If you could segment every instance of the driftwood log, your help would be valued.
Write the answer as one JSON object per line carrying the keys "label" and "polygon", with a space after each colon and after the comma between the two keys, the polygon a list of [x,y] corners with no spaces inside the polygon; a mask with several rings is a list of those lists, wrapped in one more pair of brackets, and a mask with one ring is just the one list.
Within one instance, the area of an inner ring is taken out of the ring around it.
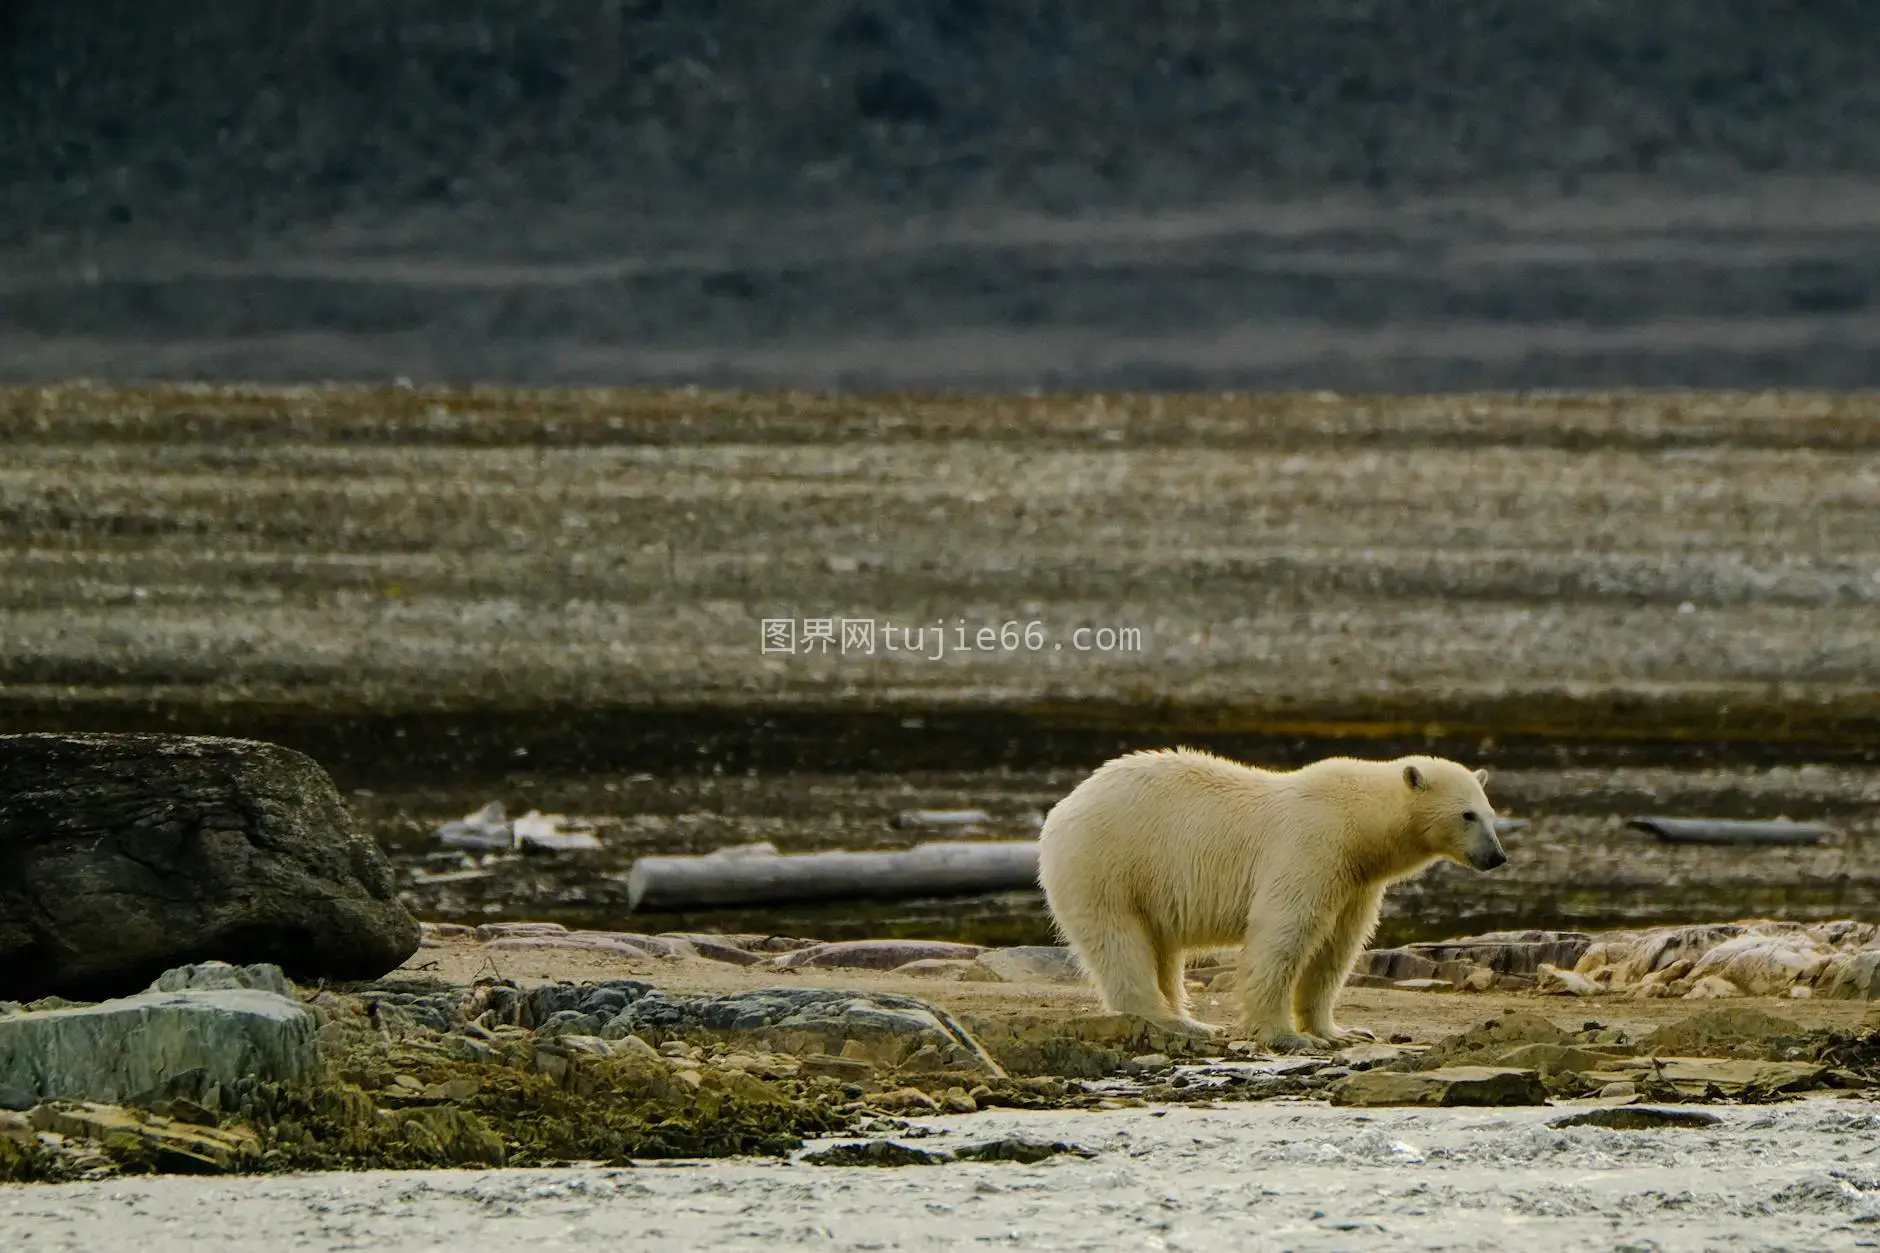
{"label": "driftwood log", "polygon": [[1819,843],[1830,831],[1822,825],[1781,820],[1765,821],[1675,818],[1656,816],[1642,816],[1629,819],[1627,825],[1655,836],[1663,842],[1677,844],[1746,845],[1811,845]]}
{"label": "driftwood log", "polygon": [[0,1000],[56,995],[96,1000],[140,991],[168,967],[208,960],[275,963],[298,980],[376,978],[397,967],[419,947],[419,925],[397,898],[393,868],[373,840],[358,830],[328,775],[308,757],[272,744],[224,738],[142,734],[0,735]]}
{"label": "driftwood log", "polygon": [[663,911],[776,903],[793,903],[863,899],[896,900],[1036,889],[1039,848],[1035,840],[994,842],[935,842],[900,851],[845,852],[781,855],[761,846],[754,850],[726,850],[702,856],[650,856],[637,859],[627,879],[630,911]]}

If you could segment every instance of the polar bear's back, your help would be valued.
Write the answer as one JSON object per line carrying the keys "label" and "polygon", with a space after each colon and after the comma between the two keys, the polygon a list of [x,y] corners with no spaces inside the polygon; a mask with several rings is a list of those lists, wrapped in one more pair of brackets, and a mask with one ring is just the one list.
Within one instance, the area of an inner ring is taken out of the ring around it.
{"label": "polar bear's back", "polygon": [[1172,933],[1234,936],[1244,927],[1248,902],[1264,865],[1275,858],[1303,824],[1295,774],[1260,770],[1193,749],[1135,752],[1103,764],[1050,811],[1040,835],[1040,879],[1055,914],[1133,915],[1156,919]]}

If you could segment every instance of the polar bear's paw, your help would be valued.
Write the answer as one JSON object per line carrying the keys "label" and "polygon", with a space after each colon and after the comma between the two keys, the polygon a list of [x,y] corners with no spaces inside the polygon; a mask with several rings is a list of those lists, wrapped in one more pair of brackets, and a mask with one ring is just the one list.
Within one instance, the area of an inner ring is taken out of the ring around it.
{"label": "polar bear's paw", "polygon": [[1334,1047],[1345,1047],[1365,1043],[1373,1043],[1377,1040],[1374,1034],[1366,1030],[1358,1028],[1334,1027],[1325,1031],[1314,1031],[1310,1033],[1326,1045]]}
{"label": "polar bear's paw", "polygon": [[1169,1035],[1190,1037],[1198,1039],[1214,1039],[1224,1034],[1224,1029],[1195,1019],[1183,1017],[1177,1018],[1151,1020],[1156,1027]]}

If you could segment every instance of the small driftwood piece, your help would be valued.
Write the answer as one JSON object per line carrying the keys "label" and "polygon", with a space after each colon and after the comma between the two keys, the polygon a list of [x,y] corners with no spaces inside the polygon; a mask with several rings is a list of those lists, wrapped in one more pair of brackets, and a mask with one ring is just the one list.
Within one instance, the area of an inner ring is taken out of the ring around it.
{"label": "small driftwood piece", "polygon": [[1663,842],[1677,844],[1740,845],[1814,845],[1830,833],[1830,829],[1818,824],[1793,822],[1788,820],[1729,820],[1641,816],[1628,819],[1626,825],[1653,835]]}
{"label": "small driftwood piece", "polygon": [[1033,840],[989,842],[935,842],[900,851],[842,852],[782,855],[761,847],[730,849],[701,856],[650,856],[637,859],[627,878],[629,911],[652,911],[862,899],[899,900],[1036,889],[1039,845]]}

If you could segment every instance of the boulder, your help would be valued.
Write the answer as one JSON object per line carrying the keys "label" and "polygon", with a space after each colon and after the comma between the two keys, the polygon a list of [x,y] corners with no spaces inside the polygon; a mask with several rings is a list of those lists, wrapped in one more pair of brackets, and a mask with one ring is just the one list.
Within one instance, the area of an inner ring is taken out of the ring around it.
{"label": "boulder", "polygon": [[1403,950],[1439,965],[1454,962],[1474,967],[1484,967],[1498,974],[1534,975],[1542,964],[1571,969],[1578,963],[1594,939],[1587,933],[1529,930],[1523,931],[1494,932],[1454,940],[1416,943]]}
{"label": "boulder", "polygon": [[372,979],[397,967],[419,948],[419,925],[397,899],[392,866],[374,842],[358,831],[330,779],[311,758],[274,745],[236,739],[163,735],[0,735],[0,997],[27,1000],[55,993],[81,999],[120,996],[141,988],[167,968],[192,962],[273,963],[301,981]]}
{"label": "boulder", "polygon": [[[1101,1013],[1068,1015],[1044,1011],[1030,1014],[1005,1012],[967,1019],[976,1037],[1007,1070],[1015,1074],[1048,1075],[1069,1078],[1098,1078],[1122,1073],[1132,1058],[1155,1053],[1183,1061],[1220,1056],[1223,1042],[1231,1052],[1243,1045],[1214,1035],[1195,1033],[1131,1015]],[[1313,1059],[1298,1059],[1303,1065],[1318,1067],[1324,1063]],[[1258,1046],[1246,1042],[1247,1051],[1264,1052]]]}
{"label": "boulder", "polygon": [[887,1140],[838,1144],[805,1153],[799,1160],[810,1165],[840,1167],[893,1167],[939,1165],[952,1160],[952,1155],[942,1152],[933,1152]]}
{"label": "boulder", "polygon": [[1530,1069],[1476,1066],[1456,1066],[1408,1073],[1374,1069],[1357,1072],[1333,1085],[1327,1096],[1332,1104],[1343,1106],[1484,1106],[1539,1105],[1547,1103],[1546,1089],[1538,1072]]}
{"label": "boulder", "polygon": [[1784,995],[1792,986],[1811,985],[1835,955],[1834,950],[1806,932],[1777,935],[1746,935],[1727,940],[1703,953],[1693,964],[1688,976],[1696,985],[1713,976],[1725,979],[1749,996]]}
{"label": "boulder", "polygon": [[963,1147],[954,1153],[957,1160],[972,1161],[1011,1162],[1021,1164],[1034,1164],[1056,1156],[1068,1156],[1085,1159],[1096,1157],[1095,1152],[1083,1146],[1063,1141],[1046,1141],[1023,1136],[1010,1136]]}
{"label": "boulder", "polygon": [[1437,976],[1438,965],[1436,961],[1406,948],[1366,950],[1354,964],[1353,973],[1372,976],[1392,982],[1415,979],[1433,979]]}
{"label": "boulder", "polygon": [[996,975],[980,966],[976,960],[927,958],[916,960],[894,968],[891,973],[907,977],[934,979],[950,981],[968,981],[970,976],[980,976],[972,981],[996,982],[1000,981]]}
{"label": "boulder", "polygon": [[1415,1058],[1421,1050],[1404,1048],[1398,1045],[1368,1041],[1348,1047],[1335,1054],[1334,1063],[1354,1071],[1393,1064],[1407,1058]]}
{"label": "boulder", "polygon": [[147,989],[152,992],[176,992],[192,990],[256,990],[270,992],[291,1000],[295,998],[295,991],[279,967],[263,963],[237,967],[221,962],[208,962],[167,970]]}
{"label": "boulder", "polygon": [[731,937],[706,933],[665,933],[660,937],[689,944],[693,953],[702,958],[738,965],[753,965],[765,960],[758,954],[750,951]]}
{"label": "boulder", "polygon": [[0,1018],[0,1090],[23,1094],[35,1101],[63,1100],[142,1105],[179,1097],[210,1104],[215,1094],[250,1080],[292,1081],[310,1078],[316,1064],[316,1035],[314,1017],[297,1003],[272,992],[244,987],[146,993],[93,1005],[28,1012]]}
{"label": "boulder", "polygon": [[1559,1129],[1584,1126],[1613,1130],[1701,1129],[1722,1125],[1723,1120],[1715,1115],[1697,1110],[1630,1105],[1626,1106],[1596,1108],[1550,1120],[1548,1126]]}
{"label": "boulder", "polygon": [[1827,994],[1837,999],[1872,1000],[1880,999],[1880,949],[1865,949],[1852,954],[1836,967],[1827,987]]}
{"label": "boulder", "polygon": [[1874,924],[1843,920],[1812,924],[1753,918],[1729,923],[1663,927],[1598,934],[1573,969],[1612,990],[1629,990],[1640,996],[1687,995],[1702,984],[1698,997],[1722,995],[1788,995],[1795,987],[1820,988],[1830,992],[1847,982],[1847,970],[1876,933]]}
{"label": "boulder", "polygon": [[979,955],[976,964],[1007,983],[1077,984],[1083,980],[1083,970],[1069,948],[1052,946],[1020,946],[992,950]]}
{"label": "boulder", "polygon": [[1626,987],[1638,983],[1654,972],[1680,961],[1694,962],[1711,948],[1745,933],[1746,929],[1741,923],[1674,926],[1607,932],[1596,936],[1573,968],[1578,973],[1589,978],[1605,970],[1610,987]]}
{"label": "boulder", "polygon": [[1543,995],[1559,995],[1586,996],[1595,995],[1601,991],[1601,987],[1590,979],[1574,971],[1561,969],[1543,962],[1536,970],[1537,983],[1536,990]]}
{"label": "boulder", "polygon": [[1725,999],[1743,996],[1743,990],[1730,980],[1718,975],[1708,975],[1692,981],[1690,988],[1683,994],[1683,999]]}

